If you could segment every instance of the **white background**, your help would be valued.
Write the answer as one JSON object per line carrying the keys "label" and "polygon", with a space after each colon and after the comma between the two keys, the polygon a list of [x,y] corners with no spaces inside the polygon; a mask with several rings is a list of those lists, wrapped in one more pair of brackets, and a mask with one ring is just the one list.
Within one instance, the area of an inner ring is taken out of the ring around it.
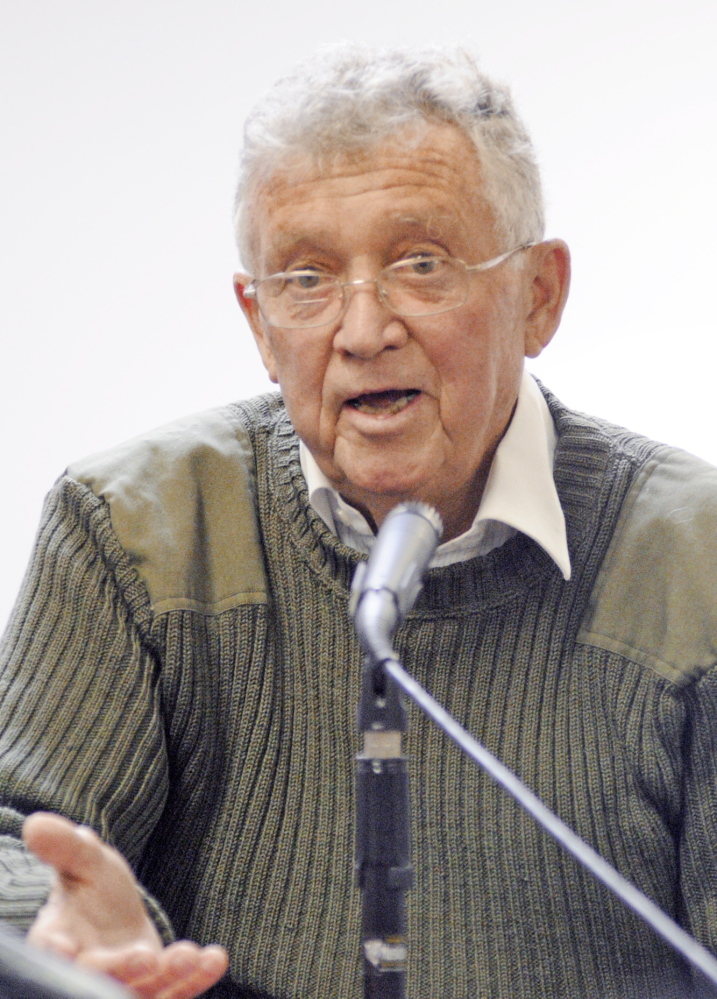
{"label": "white background", "polygon": [[226,0],[0,0],[0,628],[7,617],[29,553],[44,493],[69,461],[187,413],[261,391],[268,386],[232,294],[231,202],[243,119],[254,102],[280,74],[319,45],[344,38],[373,42],[466,43],[478,53],[486,70],[512,83],[517,103],[534,136],[546,181],[549,233],[569,240],[574,258],[574,288],[559,337],[533,368],[565,402],[691,450],[717,464],[714,409],[717,128],[717,7],[713,0],[500,1],[491,4],[465,0],[264,1],[255,4]]}

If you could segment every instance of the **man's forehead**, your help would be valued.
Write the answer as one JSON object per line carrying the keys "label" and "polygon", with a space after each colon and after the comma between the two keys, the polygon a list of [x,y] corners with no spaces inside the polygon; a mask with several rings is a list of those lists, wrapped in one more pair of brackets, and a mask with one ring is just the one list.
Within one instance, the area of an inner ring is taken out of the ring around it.
{"label": "man's forehead", "polygon": [[286,153],[275,161],[257,186],[256,194],[280,200],[284,197],[295,197],[302,189],[320,184],[327,197],[335,192],[343,194],[347,184],[358,193],[364,187],[421,184],[431,181],[435,184],[478,183],[483,175],[476,148],[464,133],[453,125],[437,124],[420,128],[405,128],[382,141],[369,146],[315,153],[305,152]]}
{"label": "man's forehead", "polygon": [[358,212],[380,202],[382,219],[389,226],[434,239],[479,213],[485,217],[487,204],[480,163],[475,148],[464,135],[451,126],[436,126],[426,132],[421,143],[389,142],[370,150],[336,156],[324,161],[297,157],[285,162],[260,184],[255,193],[255,234],[260,239],[271,231],[271,242],[288,237],[292,233],[330,228],[335,220],[333,212],[348,206]]}
{"label": "man's forehead", "polygon": [[349,211],[313,211],[311,205],[305,205],[306,211],[290,211],[285,217],[274,215],[270,222],[259,217],[256,230],[257,246],[268,265],[279,265],[281,258],[296,251],[311,250],[342,255],[359,246],[367,252],[372,247],[386,251],[399,244],[426,242],[439,243],[457,255],[466,252],[465,240],[476,235],[477,228],[492,230],[492,215],[485,211],[480,223],[475,214],[457,206],[452,210],[408,211],[401,207],[392,207],[384,202],[380,215],[362,212],[359,205],[349,205]]}
{"label": "man's forehead", "polygon": [[[398,232],[416,238],[439,239],[453,232],[461,222],[455,213],[447,210],[408,211],[401,207],[387,207],[382,214],[382,225],[388,231]],[[339,221],[329,216],[315,215],[308,206],[305,214],[297,213],[292,216],[293,225],[285,229],[272,230],[272,243],[277,246],[294,242],[296,238],[324,232],[331,233]]]}

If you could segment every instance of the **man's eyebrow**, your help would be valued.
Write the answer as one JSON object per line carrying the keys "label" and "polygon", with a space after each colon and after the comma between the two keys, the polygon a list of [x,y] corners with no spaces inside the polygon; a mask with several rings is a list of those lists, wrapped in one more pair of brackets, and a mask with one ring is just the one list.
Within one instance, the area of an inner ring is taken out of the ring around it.
{"label": "man's eyebrow", "polygon": [[408,226],[422,229],[426,235],[435,238],[439,238],[446,227],[446,223],[453,219],[450,214],[427,213],[425,214],[403,214],[398,210],[389,214],[391,219]]}
{"label": "man's eyebrow", "polygon": [[[456,218],[454,214],[447,212],[406,212],[398,208],[387,212],[386,216],[392,224],[400,226],[410,231],[412,236],[438,240],[445,237],[448,231],[455,228]],[[272,241],[272,256],[281,257],[288,253],[300,252],[304,249],[316,249],[331,252],[335,233],[321,225],[306,224],[299,232],[283,232],[275,234]]]}
{"label": "man's eyebrow", "polygon": [[272,243],[272,252],[281,255],[285,253],[299,251],[305,248],[315,248],[326,243],[330,246],[331,236],[324,229],[311,232],[284,233],[274,236]]}

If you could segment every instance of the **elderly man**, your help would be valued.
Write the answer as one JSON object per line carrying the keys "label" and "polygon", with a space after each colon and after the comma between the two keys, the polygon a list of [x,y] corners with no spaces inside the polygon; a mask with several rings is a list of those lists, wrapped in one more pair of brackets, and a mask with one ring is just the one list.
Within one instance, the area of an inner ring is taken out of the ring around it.
{"label": "elderly man", "polygon": [[[446,529],[418,604],[395,638],[406,667],[581,835],[708,946],[717,946],[716,773],[715,471],[684,454],[567,410],[524,373],[524,356],[537,356],[557,329],[568,288],[569,258],[564,242],[544,241],[539,182],[528,139],[505,92],[491,84],[462,53],[365,53],[348,48],[320,56],[277,85],[248,121],[237,220],[245,273],[235,277],[237,295],[278,395],[195,416],[70,468],[49,497],[34,559],[4,642],[1,756],[3,914],[30,928],[30,940],[112,974],[145,998],[186,999],[212,987],[212,996],[296,999],[360,996],[358,894],[352,883],[352,778],[361,654],[346,612],[350,579],[388,511],[401,500],[424,500],[440,510]],[[596,997],[683,994],[690,975],[672,952],[545,836],[521,810],[414,711],[407,742],[413,779],[415,888],[409,894],[409,996]]]}

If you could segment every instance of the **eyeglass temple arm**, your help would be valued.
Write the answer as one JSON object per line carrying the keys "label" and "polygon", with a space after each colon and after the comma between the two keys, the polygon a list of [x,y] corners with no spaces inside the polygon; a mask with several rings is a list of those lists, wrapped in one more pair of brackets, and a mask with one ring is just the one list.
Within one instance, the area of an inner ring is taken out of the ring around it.
{"label": "eyeglass temple arm", "polygon": [[493,268],[519,252],[537,245],[537,242],[529,242],[514,248],[496,257],[482,263],[473,265],[465,265],[466,271],[485,271]]}

